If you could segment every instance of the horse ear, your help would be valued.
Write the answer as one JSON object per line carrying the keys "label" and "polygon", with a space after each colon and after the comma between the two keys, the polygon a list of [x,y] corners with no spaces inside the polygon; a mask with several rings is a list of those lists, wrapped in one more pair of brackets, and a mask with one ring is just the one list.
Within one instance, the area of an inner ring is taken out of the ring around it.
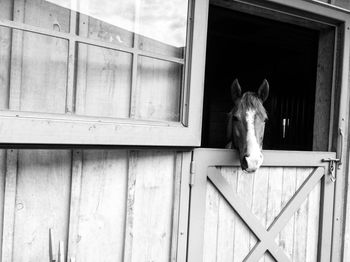
{"label": "horse ear", "polygon": [[232,84],[231,87],[231,96],[233,101],[237,100],[236,99],[241,97],[241,89],[240,85],[238,81],[238,79],[235,79]]}
{"label": "horse ear", "polygon": [[258,90],[258,97],[263,101],[261,102],[265,102],[268,97],[269,93],[269,84],[267,80],[265,79],[264,79],[262,84],[261,85]]}

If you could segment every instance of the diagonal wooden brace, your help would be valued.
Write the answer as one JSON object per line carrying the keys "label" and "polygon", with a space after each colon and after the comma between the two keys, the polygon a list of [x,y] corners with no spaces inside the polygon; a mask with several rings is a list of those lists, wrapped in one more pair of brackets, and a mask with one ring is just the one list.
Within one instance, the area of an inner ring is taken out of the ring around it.
{"label": "diagonal wooden brace", "polygon": [[232,188],[222,176],[217,168],[213,167],[208,167],[208,178],[245,223],[249,227],[259,240],[259,241],[247,256],[244,261],[249,262],[254,262],[259,260],[267,250],[268,250],[277,261],[290,261],[290,260],[279,246],[275,243],[275,238],[288,222],[293,215],[298,209],[305,199],[325,173],[323,168],[319,167],[314,169],[294,195],[283,209],[279,215],[270,226],[267,231],[265,229],[258,220],[245,205],[238,195],[232,190]]}

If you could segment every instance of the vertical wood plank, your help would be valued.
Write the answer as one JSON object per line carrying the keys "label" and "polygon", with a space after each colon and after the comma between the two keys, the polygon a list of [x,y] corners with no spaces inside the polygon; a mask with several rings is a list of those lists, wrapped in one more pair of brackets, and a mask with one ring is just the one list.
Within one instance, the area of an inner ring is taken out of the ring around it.
{"label": "vertical wood plank", "polygon": [[[78,87],[81,89],[78,93],[77,99],[81,107],[77,108],[79,114],[98,116],[125,118],[129,117],[130,98],[131,78],[131,73],[132,55],[130,54],[109,49],[94,46],[90,46],[83,44],[79,44],[79,51],[82,47],[82,52],[87,48],[87,55],[84,59],[83,55],[79,56],[80,61],[79,66],[86,66],[86,75],[82,74],[78,76]],[[81,82],[80,82],[82,77],[87,78]],[[83,88],[81,84],[85,85]],[[79,71],[79,73],[84,71]]]}
{"label": "vertical wood plank", "polygon": [[[130,102],[130,91],[132,83],[131,75],[132,63],[132,55],[127,53],[117,51],[106,48],[91,46],[84,44],[79,44],[78,49],[77,93],[76,94],[76,113],[86,115],[125,118],[129,118]],[[98,38],[104,40],[109,40],[120,37],[120,33],[122,33],[123,39],[126,40],[124,44],[128,46],[130,45],[132,34],[125,34],[122,29],[117,28],[85,15],[79,15],[79,35],[85,37]],[[89,9],[89,3],[86,3],[86,8]]]}
{"label": "vertical wood plank", "polygon": [[72,150],[72,160],[71,183],[70,206],[69,228],[68,237],[68,242],[67,253],[69,258],[76,258],[77,252],[77,244],[79,243],[79,239],[77,238],[78,234],[79,212],[81,189],[82,170],[83,154],[81,150]]}
{"label": "vertical wood plank", "polygon": [[170,260],[172,221],[173,194],[174,190],[174,152],[154,151],[139,151],[137,154],[134,169],[136,176],[133,208],[132,229],[128,229],[129,235],[132,234],[132,238],[127,239],[128,244],[125,251],[127,258],[125,261],[131,257],[131,261],[149,261],[153,260],[160,261]]}
{"label": "vertical wood plank", "polygon": [[18,154],[18,168],[15,211],[15,225],[14,240],[13,261],[47,261],[49,258],[49,229],[52,228],[55,235],[55,240],[67,243],[68,237],[69,201],[71,177],[71,154],[69,150],[21,150]]}
{"label": "vertical wood plank", "polygon": [[177,257],[177,261],[186,261],[187,257],[188,239],[189,210],[190,196],[190,166],[192,155],[192,151],[177,153],[177,155],[181,154],[181,184],[180,203],[179,226],[178,233],[177,231],[178,236]]}
{"label": "vertical wood plank", "polygon": [[[12,38],[11,29],[4,27],[0,27],[0,80],[1,78],[0,85],[0,109],[9,109],[9,96],[10,82],[11,54]],[[13,16],[13,1],[0,1],[0,18],[5,19],[12,20]]]}
{"label": "vertical wood plank", "polygon": [[180,113],[181,83],[181,79],[182,65],[145,57],[139,57],[137,85],[138,95],[136,109],[136,118],[173,121],[179,121]]}
{"label": "vertical wood plank", "polygon": [[[266,218],[266,227],[269,227],[275,219],[279,214],[281,210],[282,192],[282,190],[283,168],[279,168],[271,167],[270,170],[269,175],[268,190],[267,195],[268,193],[267,211]],[[266,253],[265,256],[265,261],[274,261],[270,254]]]}
{"label": "vertical wood plank", "polygon": [[128,158],[129,163],[128,164],[128,170],[127,193],[127,201],[126,216],[125,229],[124,252],[124,262],[132,262],[132,249],[133,241],[134,209],[135,195],[136,175],[136,171],[137,151],[130,151]]}
{"label": "vertical wood plank", "polygon": [[267,216],[268,200],[268,192],[269,176],[270,168],[266,167],[263,167],[258,170],[255,174],[254,189],[254,194],[252,207],[252,211],[253,213],[258,219],[261,223],[262,226],[266,228]]}
{"label": "vertical wood plank", "polygon": [[[18,47],[16,46],[16,52],[11,54],[18,63],[20,76],[15,84],[14,89],[16,98],[20,100],[17,104],[21,110],[26,111],[46,112],[55,113],[65,113],[66,92],[67,82],[67,70],[68,42],[65,40],[33,33],[14,30],[14,32],[18,31]],[[69,32],[69,10],[47,2],[42,0],[26,1],[19,0],[23,12],[17,12],[18,19],[25,23],[53,30]]]}
{"label": "vertical wood plank", "polygon": [[205,223],[204,236],[203,262],[216,262],[217,252],[218,218],[219,220],[219,194],[215,187],[211,183],[207,183],[206,206]]}
{"label": "vertical wood plank", "polygon": [[[284,168],[283,171],[282,199],[281,204],[281,209],[283,209],[296,191],[296,168]],[[283,249],[290,259],[294,258],[293,257],[294,230],[294,215],[291,219],[280,233],[279,236],[279,246]]]}
{"label": "vertical wood plank", "polygon": [[0,237],[0,256],[1,258],[2,250],[2,239],[4,227],[4,216],[5,191],[6,167],[7,162],[6,155],[6,150],[2,149],[0,149]]}
{"label": "vertical wood plank", "polygon": [[[233,261],[234,257],[234,248],[235,226],[235,221],[237,221],[237,214],[233,211],[231,206],[227,204],[226,200],[222,197],[220,197],[219,208],[218,234],[217,253],[217,262]],[[221,173],[222,175],[232,187],[232,190],[236,191],[237,185],[238,168],[221,168]]]}
{"label": "vertical wood plank", "polygon": [[[255,243],[254,242],[254,237],[249,228],[248,228],[240,218],[236,220],[235,231],[234,257],[234,261],[242,261],[248,254],[251,249]],[[240,168],[238,171],[237,192],[238,196],[243,200],[249,210],[253,207],[253,213],[255,214],[256,210],[255,206],[254,201],[256,202],[255,195],[256,190],[255,185],[256,181],[254,183],[254,175],[255,179],[261,176],[260,172],[261,170],[257,173],[244,173]],[[266,204],[266,202],[262,204]]]}
{"label": "vertical wood plank", "polygon": [[333,61],[334,43],[335,39],[334,30],[333,28],[330,30],[324,30],[320,31],[319,36],[317,75],[316,81],[314,118],[313,137],[313,151],[327,151],[328,149],[329,126],[330,120],[331,97],[333,76],[333,64],[328,61]]}
{"label": "vertical wood plank", "polygon": [[[77,68],[77,78],[75,104],[75,112],[78,114],[84,114],[85,110],[85,106],[84,95],[86,93],[87,83],[87,69],[88,45],[78,45]],[[79,14],[79,30],[78,34],[83,37],[88,37],[88,25],[89,17],[83,14]]]}
{"label": "vertical wood plank", "polygon": [[[138,61],[139,57],[138,54],[133,54],[132,69],[132,77],[131,88],[130,109],[130,113],[129,111],[130,118],[135,118],[136,114],[136,110],[138,102],[138,83],[137,85],[139,71],[138,73]],[[138,0],[134,0],[135,2],[135,9],[134,26],[134,30],[133,47],[136,48],[138,47],[139,38],[139,34],[140,12],[140,1]]]}
{"label": "vertical wood plank", "polygon": [[[10,95],[9,108],[12,110],[20,110],[20,102],[22,79],[22,72],[23,50],[23,32],[19,30],[12,30],[11,60],[10,81],[10,92],[9,90]],[[24,22],[24,0],[14,0],[13,19],[17,22]]]}
{"label": "vertical wood plank", "polygon": [[[77,48],[77,42],[71,39],[69,40],[68,55],[68,61],[67,80],[67,84],[66,107],[66,113],[73,113],[75,109],[74,107],[75,93],[76,68]],[[77,0],[72,0],[70,4],[71,5],[70,16],[69,21],[70,19],[69,33],[74,36],[77,32],[76,33],[77,27],[77,12],[73,10],[77,10],[77,4],[78,4]]]}
{"label": "vertical wood plank", "polygon": [[13,244],[15,224],[15,209],[16,195],[17,173],[17,166],[18,150],[7,150],[6,159],[6,173],[5,184],[4,205],[4,209],[2,240],[2,261],[13,261]]}
{"label": "vertical wood plank", "polygon": [[175,156],[174,175],[174,182],[173,203],[172,226],[171,241],[170,260],[174,262],[178,261],[177,260],[177,255],[178,251],[177,247],[178,245],[179,217],[180,211],[181,189],[181,182],[182,160],[182,155],[179,153],[175,153],[174,158]]}
{"label": "vertical wood plank", "polygon": [[306,253],[306,262],[313,262],[317,261],[318,244],[319,226],[320,203],[320,188],[321,184],[320,181],[310,194],[308,198],[307,208],[308,212],[307,228]]}
{"label": "vertical wood plank", "polygon": [[[306,261],[306,250],[307,242],[306,244],[307,228],[307,200],[305,200],[298,210],[295,215],[294,236],[293,261]],[[298,168],[296,176],[296,186],[298,189],[312,171],[314,169],[308,168]]]}
{"label": "vertical wood plank", "polygon": [[77,234],[73,237],[77,242],[75,259],[78,261],[111,261],[113,260],[122,261],[124,245],[123,244],[124,236],[127,187],[127,150],[84,150],[83,154],[80,197]]}

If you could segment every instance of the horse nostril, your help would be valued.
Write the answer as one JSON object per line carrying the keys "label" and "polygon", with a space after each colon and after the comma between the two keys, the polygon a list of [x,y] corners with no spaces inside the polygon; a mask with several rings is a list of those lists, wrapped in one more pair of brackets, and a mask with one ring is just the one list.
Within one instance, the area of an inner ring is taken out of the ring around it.
{"label": "horse nostril", "polygon": [[244,157],[244,159],[247,158],[251,157],[250,156],[250,154],[245,154]]}
{"label": "horse nostril", "polygon": [[243,170],[249,169],[248,168],[248,163],[246,158],[248,157],[246,156],[244,156],[241,162],[242,171]]}

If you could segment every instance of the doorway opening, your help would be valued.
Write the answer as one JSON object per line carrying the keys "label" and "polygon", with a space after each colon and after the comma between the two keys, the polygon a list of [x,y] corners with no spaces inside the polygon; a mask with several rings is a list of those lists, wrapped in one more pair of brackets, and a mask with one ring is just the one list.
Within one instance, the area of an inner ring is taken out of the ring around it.
{"label": "doorway opening", "polygon": [[264,149],[283,150],[327,151],[329,146],[331,109],[334,41],[334,32],[330,30],[321,30],[271,19],[215,5],[210,5],[209,12],[206,64],[205,87],[202,136],[202,147],[217,148],[224,148],[228,141],[226,137],[227,113],[232,109],[232,102],[230,94],[230,86],[234,79],[238,79],[243,91],[256,91],[264,79],[268,80],[270,87],[269,99],[264,103],[269,119],[265,127]]}

